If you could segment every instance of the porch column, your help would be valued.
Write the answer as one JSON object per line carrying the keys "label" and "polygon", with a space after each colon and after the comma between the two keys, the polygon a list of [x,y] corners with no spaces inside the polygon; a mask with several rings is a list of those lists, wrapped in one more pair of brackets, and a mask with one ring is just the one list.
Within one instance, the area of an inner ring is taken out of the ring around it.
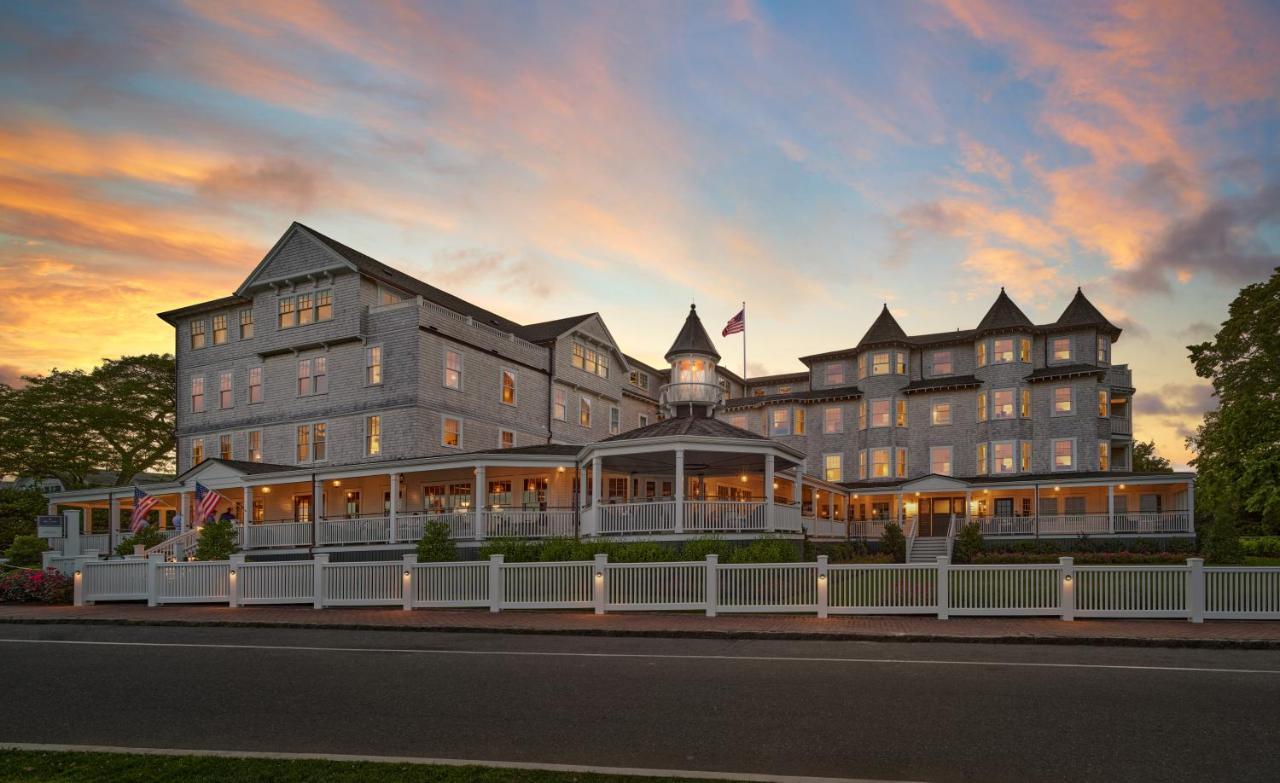
{"label": "porch column", "polygon": [[118,497],[114,494],[109,494],[109,552],[114,553],[118,540],[120,509],[120,502]]}
{"label": "porch column", "polygon": [[390,481],[389,526],[389,542],[394,544],[398,539],[398,525],[397,520],[399,491],[400,487],[400,474],[397,472],[392,472],[389,477]]}
{"label": "porch column", "polygon": [[828,491],[828,522],[834,523],[835,519],[834,510],[834,501],[835,493],[832,491]]}
{"label": "porch column", "polygon": [[1114,535],[1115,531],[1114,504],[1114,484],[1108,484],[1107,489],[1108,519],[1109,533]]}
{"label": "porch column", "polygon": [[905,509],[902,492],[900,491],[895,495],[896,503],[896,507],[895,512],[897,517],[898,523],[901,527],[905,528]]}
{"label": "porch column", "polygon": [[182,528],[179,532],[184,532],[192,527],[192,522],[190,514],[190,492],[186,491],[181,491],[179,499],[179,511],[182,521]]}
{"label": "porch column", "polygon": [[964,518],[967,522],[972,516],[972,490],[966,490],[965,495]]}
{"label": "porch column", "polygon": [[243,517],[240,521],[242,525],[248,525],[252,519],[253,513],[253,490],[252,486],[246,485],[243,490]]}
{"label": "porch column", "polygon": [[487,518],[484,512],[487,501],[487,490],[486,467],[483,463],[475,467],[475,485],[473,489],[474,536],[478,540],[485,539]]}
{"label": "porch column", "polygon": [[599,508],[602,489],[602,459],[598,456],[592,458],[591,479],[591,503],[597,531],[600,529]]}
{"label": "porch column", "polygon": [[1039,513],[1040,507],[1039,486],[1037,483],[1034,487],[1033,512],[1033,529],[1034,537],[1039,538]]}
{"label": "porch column", "polygon": [[775,459],[774,455],[770,453],[765,455],[764,466],[764,488],[766,507],[766,519],[770,530],[777,530],[774,505],[775,498],[774,481]]}
{"label": "porch column", "polygon": [[675,452],[675,504],[674,529],[676,534],[684,534],[684,502],[685,480],[684,473],[685,453],[683,448],[677,448]]}
{"label": "porch column", "polygon": [[315,525],[326,514],[325,491],[323,481],[316,477],[313,483],[312,510],[312,521]]}
{"label": "porch column", "polygon": [[1187,483],[1187,508],[1186,512],[1187,516],[1187,532],[1194,532],[1195,509],[1194,496],[1194,480]]}

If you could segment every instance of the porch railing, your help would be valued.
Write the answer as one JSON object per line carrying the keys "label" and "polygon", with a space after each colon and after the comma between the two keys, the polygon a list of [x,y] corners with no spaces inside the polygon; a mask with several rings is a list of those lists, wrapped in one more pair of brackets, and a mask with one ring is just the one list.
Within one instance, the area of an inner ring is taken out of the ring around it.
{"label": "porch railing", "polygon": [[382,543],[388,543],[390,539],[390,516],[370,516],[364,517],[329,519],[322,518],[318,521],[316,531],[316,544],[319,546]]}
{"label": "porch railing", "polygon": [[251,523],[242,527],[242,544],[246,549],[261,548],[276,548],[308,546],[312,543],[313,533],[311,522],[291,522]]}
{"label": "porch railing", "polygon": [[607,535],[637,533],[673,533],[675,529],[675,501],[670,501],[654,502],[624,503],[600,505],[597,530],[600,535]]}
{"label": "porch railing", "polygon": [[427,524],[435,522],[445,522],[449,527],[449,538],[454,539],[470,538],[474,536],[474,514],[466,512],[432,513],[413,512],[397,515],[397,542],[416,542],[422,538]]}
{"label": "porch railing", "polygon": [[568,509],[543,511],[531,510],[490,511],[482,512],[485,533],[487,537],[546,538],[549,537],[573,537],[576,533],[576,520],[574,512]]}
{"label": "porch railing", "polygon": [[775,503],[773,507],[773,519],[774,529],[780,532],[793,532],[798,533],[802,531],[802,521],[799,505]]}
{"label": "porch railing", "polygon": [[684,531],[689,532],[744,532],[765,531],[770,529],[766,504],[759,502],[710,501],[684,501]]}
{"label": "porch railing", "polygon": [[1081,535],[1185,534],[1194,532],[1191,514],[1186,511],[1168,511],[1164,512],[1106,513],[1094,513],[1059,515],[974,517],[969,520],[978,524],[982,535],[990,537],[1072,536]]}

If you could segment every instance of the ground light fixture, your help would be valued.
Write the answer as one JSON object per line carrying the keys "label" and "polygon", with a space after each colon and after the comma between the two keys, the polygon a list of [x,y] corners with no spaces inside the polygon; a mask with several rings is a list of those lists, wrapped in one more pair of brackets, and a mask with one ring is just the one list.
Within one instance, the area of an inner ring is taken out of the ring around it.
{"label": "ground light fixture", "polygon": [[1065,582],[1069,584],[1073,581],[1073,576],[1069,574],[1063,576],[1064,582]]}

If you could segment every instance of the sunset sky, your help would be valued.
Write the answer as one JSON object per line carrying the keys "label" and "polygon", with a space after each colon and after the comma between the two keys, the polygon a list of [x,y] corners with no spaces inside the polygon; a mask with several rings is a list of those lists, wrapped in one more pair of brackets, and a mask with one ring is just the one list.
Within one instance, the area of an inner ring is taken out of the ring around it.
{"label": "sunset sky", "polygon": [[[3,3],[0,18],[0,380],[130,353],[172,350],[172,332],[153,313],[230,293],[294,219],[522,323],[599,310],[625,351],[657,364],[693,299],[714,331],[747,300],[751,374],[800,370],[796,356],[853,345],[885,301],[908,333],[973,327],[1003,285],[1034,321],[1054,321],[1078,286],[1125,330],[1114,356],[1135,368],[1137,435],[1184,465],[1183,439],[1213,400],[1189,367],[1184,346],[1211,336],[1236,291],[1280,263],[1280,10],[1261,2],[1007,3],[952,0],[912,3],[324,3],[254,2]],[[742,370],[737,337],[719,342],[730,370]]]}

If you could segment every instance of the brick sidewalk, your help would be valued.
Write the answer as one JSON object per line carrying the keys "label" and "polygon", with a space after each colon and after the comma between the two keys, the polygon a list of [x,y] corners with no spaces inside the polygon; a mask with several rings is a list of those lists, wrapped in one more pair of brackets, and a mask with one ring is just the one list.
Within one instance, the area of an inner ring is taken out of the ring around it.
{"label": "brick sidewalk", "polygon": [[945,620],[920,616],[842,616],[822,619],[812,616],[774,615],[724,615],[712,618],[694,614],[662,613],[617,613],[597,616],[588,612],[534,611],[491,613],[481,610],[404,610],[370,608],[317,610],[303,606],[263,606],[232,608],[221,606],[171,606],[150,608],[139,604],[103,604],[83,607],[60,606],[0,605],[0,622],[95,623],[166,625],[221,625],[439,631],[748,638],[803,638],[863,641],[925,641],[1102,644],[1137,646],[1224,646],[1280,649],[1280,621],[1214,621],[1197,624],[1179,620],[1080,620],[1069,622],[1048,618],[956,618]]}

